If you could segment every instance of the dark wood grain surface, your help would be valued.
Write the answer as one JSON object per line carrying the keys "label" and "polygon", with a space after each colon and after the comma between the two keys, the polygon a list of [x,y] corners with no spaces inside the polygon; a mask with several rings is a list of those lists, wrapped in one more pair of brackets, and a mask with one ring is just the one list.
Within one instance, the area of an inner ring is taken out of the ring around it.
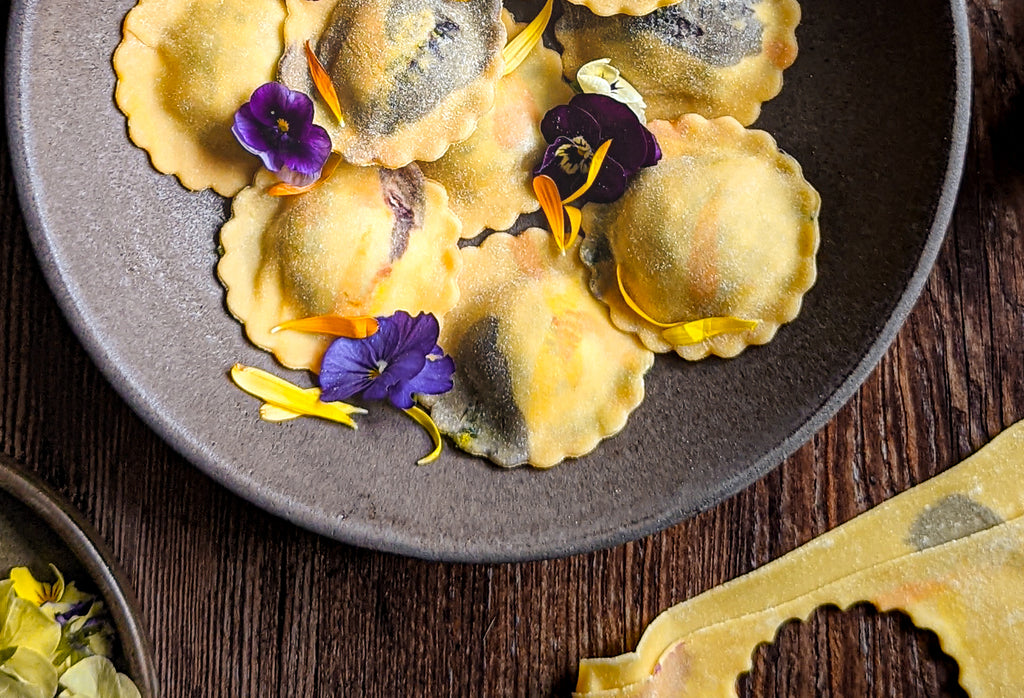
{"label": "dark wood grain surface", "polygon": [[[0,447],[65,494],[108,540],[142,603],[166,698],[265,696],[565,696],[572,690],[578,659],[632,650],[643,629],[661,610],[773,559],[890,497],[955,464],[1024,414],[1024,0],[969,0],[975,84],[970,145],[955,217],[938,262],[910,319],[879,366],[836,418],[767,478],[704,514],[652,537],[613,549],[561,560],[509,565],[459,565],[428,563],[346,547],[277,519],[229,493],[190,466],[142,423],[103,379],[63,320],[35,261],[18,206],[5,142],[0,153]],[[754,670],[737,682],[743,696],[959,696],[956,664],[942,653],[933,634],[916,629],[906,617],[858,606],[851,610],[819,609],[808,622],[785,625],[775,643],[757,650]]]}

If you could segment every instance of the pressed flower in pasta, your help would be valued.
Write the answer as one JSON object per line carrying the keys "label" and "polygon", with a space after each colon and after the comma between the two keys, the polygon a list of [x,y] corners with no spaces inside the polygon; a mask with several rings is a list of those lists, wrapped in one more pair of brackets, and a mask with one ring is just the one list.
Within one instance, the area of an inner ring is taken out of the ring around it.
{"label": "pressed flower in pasta", "polygon": [[609,203],[621,197],[631,176],[641,169],[655,164],[661,159],[661,150],[653,134],[648,131],[629,107],[609,96],[597,94],[578,94],[566,105],[561,105],[547,112],[541,123],[541,131],[549,145],[534,174],[550,177],[556,184],[563,197],[569,197],[587,182],[598,148],[609,140],[611,145],[598,172],[584,194],[579,197],[581,202]]}
{"label": "pressed flower in pasta", "polygon": [[582,92],[590,94],[600,94],[608,96],[628,106],[642,123],[646,123],[646,104],[640,94],[631,84],[621,77],[619,70],[613,65],[608,57],[588,62],[579,68],[576,75],[576,79]]}
{"label": "pressed flower in pasta", "polygon": [[314,110],[313,103],[307,95],[290,89],[279,83],[271,82],[256,88],[250,99],[235,114],[232,132],[243,147],[260,158],[267,169],[276,173],[282,180],[292,185],[301,186],[316,181],[331,151],[331,140],[325,129],[313,123]]}
{"label": "pressed flower in pasta", "polygon": [[428,312],[412,316],[402,310],[390,316],[378,318],[377,332],[363,339],[339,338],[332,343],[323,357],[319,377],[323,398],[329,400],[344,400],[358,395],[370,401],[386,399],[394,406],[404,411],[427,429],[436,445],[434,451],[418,463],[431,462],[440,452],[440,437],[430,417],[414,403],[414,395],[435,395],[449,391],[453,384],[454,362],[437,344],[439,325],[436,317]]}

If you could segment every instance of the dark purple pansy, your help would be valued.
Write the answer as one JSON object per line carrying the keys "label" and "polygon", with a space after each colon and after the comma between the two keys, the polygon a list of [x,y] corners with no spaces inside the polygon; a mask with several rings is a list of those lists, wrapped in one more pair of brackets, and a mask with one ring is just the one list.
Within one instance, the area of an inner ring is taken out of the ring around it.
{"label": "dark purple pansy", "polygon": [[279,83],[271,82],[261,86],[254,91],[249,101],[236,111],[232,131],[239,143],[248,151],[260,157],[265,167],[279,175],[283,180],[296,185],[308,184],[317,177],[332,149],[330,138],[325,129],[313,123],[314,109],[313,103],[307,95],[290,89]]}
{"label": "dark purple pansy", "polygon": [[439,327],[436,317],[431,314],[421,313],[414,317],[403,311],[398,311],[391,316],[378,318],[378,332],[363,339],[339,338],[332,343],[324,355],[319,376],[321,400],[325,402],[343,400],[359,395],[368,400],[388,399],[393,405],[401,409],[413,408],[413,394],[431,395],[446,392],[453,386],[454,361],[443,353],[437,343]]}
{"label": "dark purple pansy", "polygon": [[628,106],[610,97],[599,94],[578,94],[566,105],[561,105],[549,110],[541,122],[541,131],[549,145],[539,167],[534,171],[534,175],[546,175],[555,181],[563,198],[568,197],[585,183],[594,152],[608,139],[612,142],[596,180],[578,201],[604,203],[616,200],[623,194],[629,178],[642,168],[656,164],[661,157],[661,150],[653,134],[647,130]]}

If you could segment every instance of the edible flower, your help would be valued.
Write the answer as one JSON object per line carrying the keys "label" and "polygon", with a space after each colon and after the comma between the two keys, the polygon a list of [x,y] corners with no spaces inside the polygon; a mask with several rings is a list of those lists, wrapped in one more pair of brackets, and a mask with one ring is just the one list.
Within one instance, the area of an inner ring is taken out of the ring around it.
{"label": "edible flower", "polygon": [[265,167],[274,172],[285,182],[300,186],[316,181],[332,149],[330,138],[325,129],[313,123],[314,110],[313,103],[307,95],[290,89],[280,83],[269,82],[256,89],[247,103],[243,104],[235,114],[232,132],[246,150],[260,157]]}
{"label": "edible flower", "polygon": [[414,403],[414,395],[433,395],[446,392],[453,387],[454,362],[437,344],[439,325],[434,314],[421,313],[414,317],[403,311],[396,311],[392,316],[377,318],[377,332],[363,339],[339,337],[329,347],[323,358],[319,378],[324,399],[343,400],[357,395],[369,400],[386,399],[426,429],[434,444],[434,451],[416,462],[423,466],[440,456],[442,445],[439,430],[429,415]]}
{"label": "edible flower", "polygon": [[602,94],[610,97],[628,106],[642,123],[646,123],[645,109],[647,105],[640,94],[631,84],[621,77],[619,70],[612,65],[609,58],[603,58],[588,62],[579,68],[576,78],[582,92],[590,94]]}
{"label": "edible flower", "polygon": [[413,394],[435,395],[451,390],[455,363],[437,345],[439,326],[436,316],[423,312],[414,317],[403,311],[397,311],[391,316],[378,318],[377,332],[363,339],[341,338],[334,340],[324,355],[319,376],[323,400],[343,400],[356,396],[371,400],[387,399],[396,407],[404,410],[413,407]]}
{"label": "edible flower", "polygon": [[586,184],[598,148],[607,141],[612,141],[610,148],[590,186],[581,198],[581,202],[609,203],[622,196],[629,178],[641,169],[655,164],[661,159],[661,150],[653,134],[647,130],[630,108],[609,96],[597,94],[578,94],[566,105],[560,105],[548,111],[541,122],[541,131],[549,145],[535,174],[548,176],[554,181],[563,196],[568,196]]}
{"label": "edible flower", "polygon": [[639,307],[626,290],[622,280],[621,266],[616,265],[616,277],[619,291],[626,305],[645,321],[663,329],[662,338],[673,346],[684,346],[698,344],[710,338],[721,334],[754,330],[760,322],[754,320],[749,320],[728,316],[702,318],[691,321],[665,323],[654,319]]}
{"label": "edible flower", "polygon": [[60,601],[64,595],[65,585],[64,579],[58,568],[51,564],[50,567],[54,572],[56,580],[51,583],[37,581],[27,567],[16,567],[10,570],[9,578],[13,583],[13,590],[18,597],[35,605],[40,606],[46,603],[55,603]]}

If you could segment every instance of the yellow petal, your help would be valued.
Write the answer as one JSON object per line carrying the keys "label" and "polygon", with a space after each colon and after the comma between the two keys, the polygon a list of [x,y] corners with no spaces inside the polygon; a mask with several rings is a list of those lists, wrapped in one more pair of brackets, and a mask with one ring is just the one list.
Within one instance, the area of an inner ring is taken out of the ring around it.
{"label": "yellow petal", "polygon": [[259,413],[261,419],[268,422],[279,423],[299,418],[302,414],[274,405],[267,403],[260,404]]}
{"label": "yellow petal", "polygon": [[13,587],[17,596],[22,599],[38,606],[42,602],[43,592],[42,584],[37,581],[26,567],[16,567],[11,569],[9,577],[13,583]]}
{"label": "yellow petal", "polygon": [[627,306],[643,319],[648,322],[662,328],[670,328],[680,323],[662,323],[652,318],[643,311],[632,299],[626,291],[621,276],[621,265],[616,265],[616,277],[620,293]]}
{"label": "yellow petal", "polygon": [[329,75],[317,57],[308,41],[305,44],[305,51],[310,74],[315,85],[322,98],[331,110],[340,125],[345,125],[336,91]]}
{"label": "yellow petal", "polygon": [[570,206],[565,206],[564,209],[570,223],[570,233],[567,241],[565,245],[566,248],[571,248],[578,236],[581,226],[582,214],[578,208]]}
{"label": "yellow petal", "polygon": [[427,431],[436,446],[431,453],[417,461],[417,465],[426,465],[436,460],[442,451],[442,442],[439,430],[435,423],[429,415],[416,405],[404,411],[418,423]]}
{"label": "yellow petal", "polygon": [[316,388],[302,388],[260,369],[236,364],[231,368],[231,378],[239,388],[271,405],[300,415],[320,417],[356,428],[356,424],[349,415],[356,414],[364,414],[365,410],[343,402],[323,402],[319,400],[320,390]]}
{"label": "yellow petal", "polygon": [[664,329],[661,335],[666,341],[675,346],[682,346],[699,343],[711,337],[724,333],[748,331],[755,328],[759,323],[755,320],[747,320],[728,316],[722,317],[709,317],[686,322],[664,323],[655,320],[645,313],[633,300],[626,291],[621,276],[621,265],[616,265],[616,277],[620,293],[627,306],[643,319],[648,322]]}
{"label": "yellow petal", "polygon": [[504,75],[511,73],[521,64],[540,40],[551,18],[553,6],[553,0],[547,0],[540,12],[518,35],[508,42],[503,50],[504,68]]}
{"label": "yellow petal", "polygon": [[366,316],[346,317],[331,315],[322,315],[293,320],[282,323],[272,328],[269,332],[274,333],[284,330],[291,330],[304,332],[326,334],[334,336],[358,339],[366,338],[376,333],[379,324],[375,318]]}
{"label": "yellow petal", "polygon": [[758,321],[746,320],[728,316],[724,317],[709,317],[676,325],[666,329],[662,333],[663,338],[671,344],[678,346],[699,343],[711,337],[724,333],[748,331],[754,329],[758,325]]}
{"label": "yellow petal", "polygon": [[567,198],[562,201],[563,204],[571,203],[586,193],[596,180],[598,174],[612,142],[610,138],[600,146],[594,154],[590,164],[586,181],[580,188]]}
{"label": "yellow petal", "polygon": [[539,175],[533,178],[533,187],[536,195],[549,224],[557,246],[564,254],[565,248],[564,210],[557,186],[553,179],[545,175]]}
{"label": "yellow petal", "polygon": [[267,194],[271,196],[288,196],[302,194],[312,190],[331,176],[341,160],[341,155],[336,152],[332,152],[325,163],[321,170],[320,176],[314,181],[309,184],[301,186],[297,186],[284,182],[280,182],[272,186],[267,190]]}
{"label": "yellow petal", "polygon": [[9,577],[13,583],[14,591],[18,597],[37,606],[49,602],[58,602],[64,594],[65,585],[64,578],[58,568],[51,564],[50,566],[56,577],[56,581],[52,583],[39,582],[26,567],[16,567],[11,570]]}

